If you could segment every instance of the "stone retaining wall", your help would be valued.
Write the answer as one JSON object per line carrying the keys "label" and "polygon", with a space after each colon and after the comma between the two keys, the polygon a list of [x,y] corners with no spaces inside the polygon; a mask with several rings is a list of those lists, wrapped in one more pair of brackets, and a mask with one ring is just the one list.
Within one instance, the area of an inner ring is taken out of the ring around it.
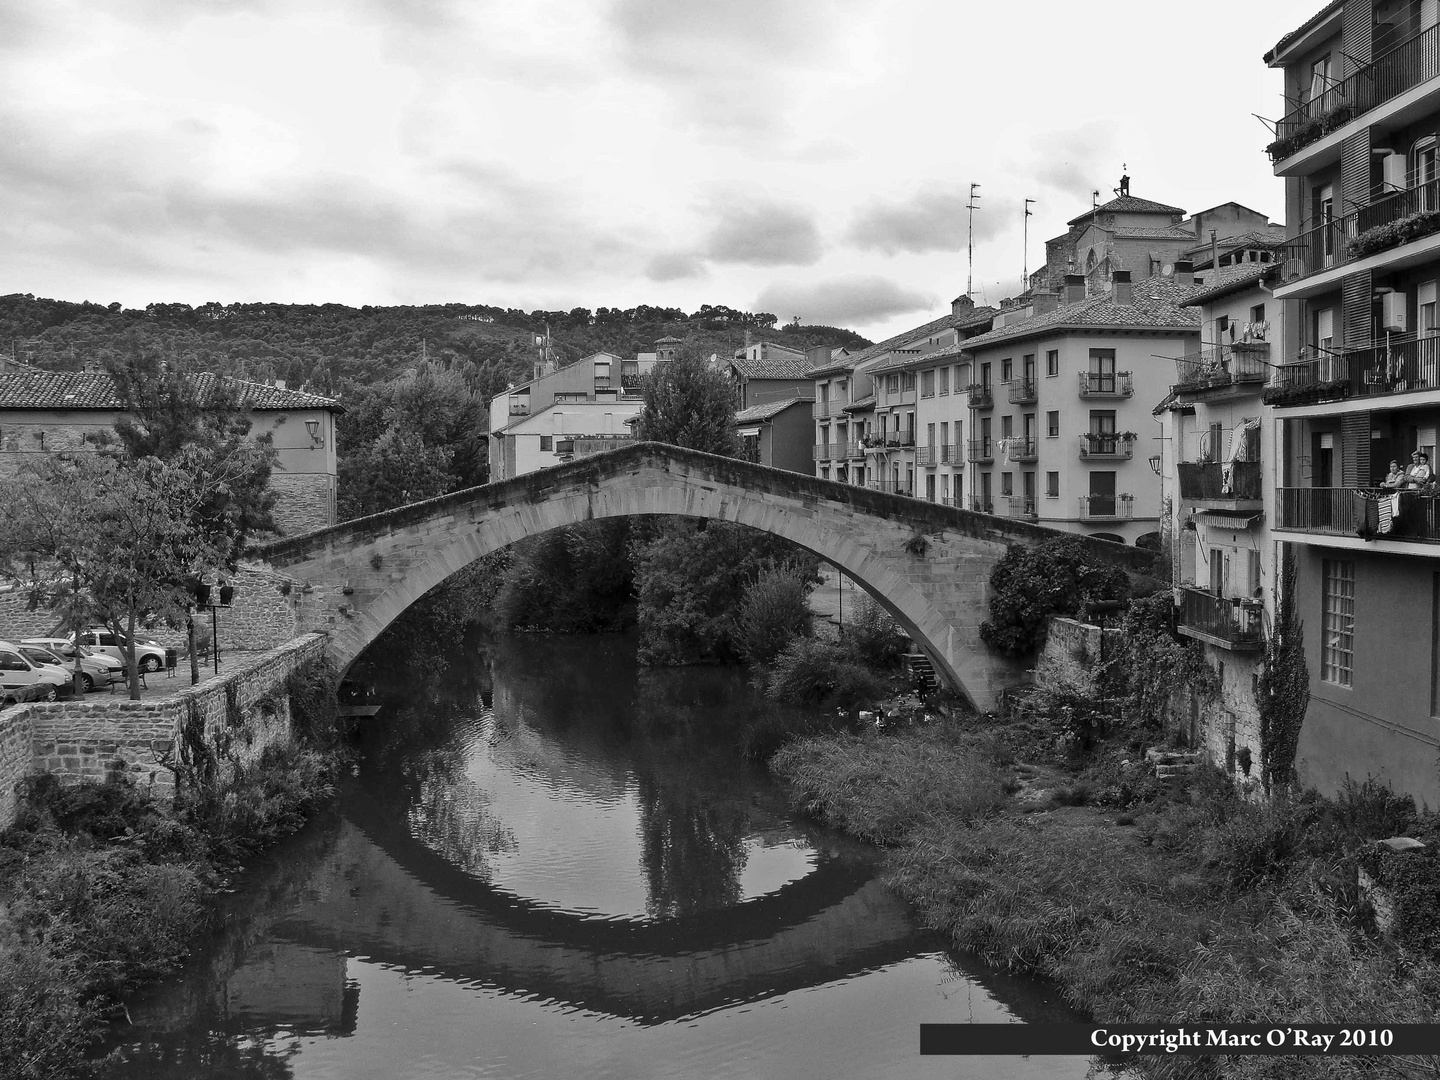
{"label": "stone retaining wall", "polygon": [[179,753],[178,743],[186,724],[197,722],[207,745],[223,750],[222,759],[236,764],[252,761],[268,746],[289,737],[291,717],[285,683],[289,674],[324,655],[325,637],[312,634],[294,639],[225,673],[162,700],[136,702],[113,699],[21,704],[0,711],[0,829],[14,822],[16,783],[31,771],[50,771],[66,781],[100,781],[117,771],[126,774],[141,788],[166,801],[174,795],[176,777],[170,765]]}

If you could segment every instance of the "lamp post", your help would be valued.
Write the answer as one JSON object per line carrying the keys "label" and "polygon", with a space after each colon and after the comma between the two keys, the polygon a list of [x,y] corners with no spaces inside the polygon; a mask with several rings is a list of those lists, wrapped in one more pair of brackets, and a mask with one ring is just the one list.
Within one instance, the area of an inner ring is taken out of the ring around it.
{"label": "lamp post", "polygon": [[[222,578],[218,578],[218,588],[213,591],[210,584],[203,582],[194,583],[193,590],[196,610],[208,608],[212,618],[212,653],[213,673],[218,675],[220,662],[218,638],[218,624],[217,611],[221,608],[230,609],[236,589]],[[191,662],[192,685],[198,682],[198,659],[195,653],[193,614],[187,624]]]}

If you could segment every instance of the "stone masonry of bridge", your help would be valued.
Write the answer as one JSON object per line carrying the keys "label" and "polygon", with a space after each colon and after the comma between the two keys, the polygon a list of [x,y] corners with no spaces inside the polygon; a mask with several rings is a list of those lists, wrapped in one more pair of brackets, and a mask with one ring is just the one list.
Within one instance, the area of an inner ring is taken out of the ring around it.
{"label": "stone masonry of bridge", "polygon": [[[278,575],[305,583],[306,600],[297,629],[329,632],[329,658],[342,673],[394,618],[434,587],[476,559],[525,538],[582,521],[637,515],[674,515],[738,523],[787,538],[843,570],[880,602],[930,657],[940,677],[980,709],[996,708],[1001,690],[1022,680],[1023,671],[991,653],[979,639],[979,626],[988,614],[989,579],[996,562],[1013,542],[1033,544],[1065,534],[1047,528],[661,444],[637,443],[562,465],[257,546],[252,554]],[[1083,537],[1098,561],[1142,571],[1149,565],[1150,553]]]}
{"label": "stone masonry of bridge", "polygon": [[163,699],[134,702],[119,696],[93,694],[84,700],[21,704],[0,710],[0,829],[14,822],[16,784],[28,773],[43,771],[58,775],[62,781],[101,781],[118,771],[164,801],[173,797],[176,777],[166,762],[174,758],[182,728],[193,713],[198,714],[207,742],[226,746],[224,758],[232,764],[253,761],[268,745],[289,738],[291,725],[286,677],[324,655],[325,637],[306,634],[215,677]]}

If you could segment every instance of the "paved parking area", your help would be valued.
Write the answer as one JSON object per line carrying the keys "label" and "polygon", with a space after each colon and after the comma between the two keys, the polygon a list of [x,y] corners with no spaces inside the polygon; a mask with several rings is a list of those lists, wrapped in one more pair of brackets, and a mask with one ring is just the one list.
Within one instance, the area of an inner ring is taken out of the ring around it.
{"label": "paved parking area", "polygon": [[[192,686],[189,660],[182,657],[173,674],[161,671],[145,676],[140,695],[141,701],[162,700]],[[253,657],[263,655],[262,651],[233,650],[222,651],[220,659],[220,675],[226,675]],[[100,687],[83,698],[88,701],[100,702],[109,697],[124,699],[128,697],[127,686],[123,683],[116,683],[111,691]],[[214,677],[213,666],[208,656],[199,669],[199,684]]]}

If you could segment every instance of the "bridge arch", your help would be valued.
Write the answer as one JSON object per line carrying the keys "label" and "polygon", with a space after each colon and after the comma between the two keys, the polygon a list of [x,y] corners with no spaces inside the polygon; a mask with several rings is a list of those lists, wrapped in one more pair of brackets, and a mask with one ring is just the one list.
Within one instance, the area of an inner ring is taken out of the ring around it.
{"label": "bridge arch", "polygon": [[[481,557],[526,538],[579,522],[629,516],[668,515],[741,524],[788,539],[842,569],[879,601],[930,656],[940,677],[980,708],[993,708],[1003,687],[1019,680],[1019,671],[981,645],[977,629],[986,616],[989,572],[1011,542],[1034,543],[1058,534],[1054,530],[661,444],[638,443],[549,469],[411,505],[296,537],[257,546],[254,552],[274,568],[306,582],[313,596],[303,611],[303,630],[328,630],[330,657],[342,671],[401,613],[437,585]],[[1095,540],[1096,559],[1139,568],[1149,563],[1150,553]]]}

